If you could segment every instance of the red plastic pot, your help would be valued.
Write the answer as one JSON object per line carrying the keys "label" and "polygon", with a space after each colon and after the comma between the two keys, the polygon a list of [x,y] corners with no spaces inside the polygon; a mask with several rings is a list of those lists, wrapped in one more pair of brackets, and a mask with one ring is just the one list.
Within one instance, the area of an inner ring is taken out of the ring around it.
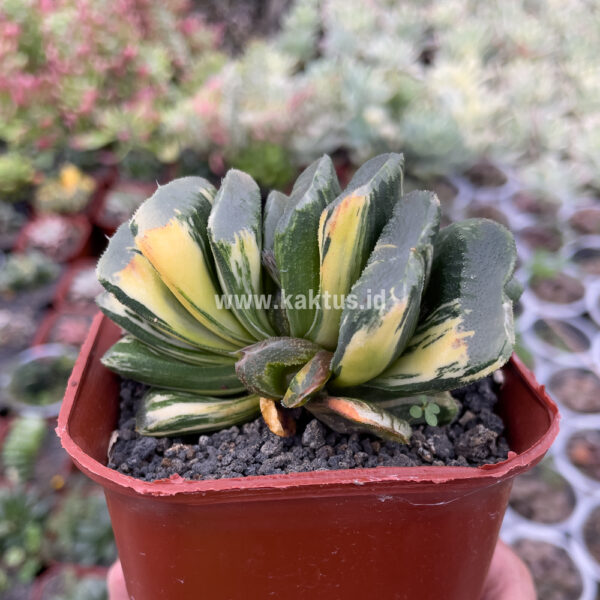
{"label": "red plastic pot", "polygon": [[335,599],[478,600],[495,546],[514,477],[539,462],[558,433],[558,409],[516,357],[507,365],[500,407],[508,427],[509,441],[515,452],[505,462],[480,468],[434,467],[357,469],[193,482],[177,477],[157,482],[143,482],[106,468],[107,447],[119,414],[118,381],[98,360],[119,335],[118,327],[99,315],[95,320],[69,382],[57,429],[62,443],[80,469],[104,488],[130,597],[145,600],[183,600],[201,598],[223,600],[279,598],[294,599]]}
{"label": "red plastic pot", "polygon": [[[92,577],[100,579],[105,579],[107,575],[108,569],[104,567],[85,567],[75,564],[63,564],[57,563],[44,572],[40,577],[36,578],[29,600],[49,600],[57,591],[51,589],[54,581],[68,571],[72,571],[78,579],[86,577]],[[52,592],[52,596],[48,595]]]}

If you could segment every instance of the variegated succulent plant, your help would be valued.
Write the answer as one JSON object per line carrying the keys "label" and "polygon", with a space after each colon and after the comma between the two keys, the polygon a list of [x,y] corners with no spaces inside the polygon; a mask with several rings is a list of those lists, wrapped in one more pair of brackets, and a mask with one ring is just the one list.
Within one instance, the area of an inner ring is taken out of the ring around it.
{"label": "variegated succulent plant", "polygon": [[213,430],[249,420],[261,411],[270,429],[281,436],[294,433],[297,409],[302,406],[338,432],[368,431],[384,438],[408,442],[413,422],[448,423],[460,408],[448,391],[493,372],[509,359],[514,341],[512,302],[518,292],[512,278],[516,255],[512,234],[491,220],[477,219],[456,223],[440,231],[440,207],[433,192],[419,191],[402,195],[403,155],[386,153],[369,161],[358,170],[346,189],[341,192],[330,157],[322,156],[299,176],[289,196],[277,191],[270,192],[263,210],[259,188],[248,174],[230,169],[218,191],[202,177],[185,177],[160,187],[114,235],[96,270],[106,291],[99,299],[100,308],[128,333],[103,356],[103,363],[117,373],[152,386],[143,399],[136,421],[141,434],[160,436]]}

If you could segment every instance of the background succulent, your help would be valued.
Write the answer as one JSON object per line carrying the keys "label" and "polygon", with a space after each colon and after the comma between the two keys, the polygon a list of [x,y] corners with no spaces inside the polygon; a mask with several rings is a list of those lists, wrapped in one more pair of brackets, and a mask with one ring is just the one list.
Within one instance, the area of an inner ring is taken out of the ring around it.
{"label": "background succulent", "polygon": [[440,231],[440,208],[436,195],[421,190],[402,195],[403,156],[391,153],[378,156],[364,164],[342,192],[329,156],[316,160],[298,178],[289,196],[273,190],[263,209],[259,187],[249,175],[234,169],[227,173],[218,191],[203,178],[181,178],[161,187],[118,230],[98,264],[97,274],[106,291],[98,300],[102,310],[129,333],[104,354],[103,363],[116,372],[153,386],[143,399],[137,421],[138,431],[151,436],[216,429],[252,418],[260,409],[271,430],[285,436],[293,432],[293,409],[303,406],[337,431],[366,430],[404,443],[411,437],[410,421],[451,422],[459,407],[447,391],[487,375],[507,362],[514,344],[512,301],[519,292],[512,279],[515,262],[515,244],[510,232],[490,220],[472,219],[454,224]]}
{"label": "background succulent", "polygon": [[46,180],[36,189],[35,200],[35,207],[41,213],[76,213],[82,211],[88,204],[96,185],[93,178],[85,174],[73,164],[67,164],[62,167],[57,177]]}

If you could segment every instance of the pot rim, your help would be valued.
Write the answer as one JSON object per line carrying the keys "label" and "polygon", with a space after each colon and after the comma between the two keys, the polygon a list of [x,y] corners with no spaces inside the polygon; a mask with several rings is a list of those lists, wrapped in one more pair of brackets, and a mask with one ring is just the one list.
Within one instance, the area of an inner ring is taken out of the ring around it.
{"label": "pot rim", "polygon": [[532,374],[513,353],[509,364],[520,373],[526,386],[532,390],[538,401],[542,402],[548,416],[549,424],[544,434],[531,446],[519,455],[510,451],[508,459],[499,463],[476,467],[381,467],[282,474],[213,480],[189,481],[176,474],[169,479],[146,482],[113,470],[90,456],[76,443],[70,433],[70,421],[77,405],[79,386],[89,365],[98,358],[92,351],[100,329],[111,322],[101,313],[97,313],[70,378],[59,416],[56,431],[64,448],[80,469],[102,486],[122,493],[152,497],[182,498],[191,495],[222,500],[226,497],[239,498],[257,497],[262,500],[271,492],[279,496],[287,490],[295,490],[294,497],[303,492],[310,495],[318,489],[320,495],[339,495],[341,490],[353,487],[356,494],[362,485],[365,493],[373,493],[373,484],[383,491],[390,486],[452,483],[458,491],[462,491],[483,488],[513,477],[526,470],[539,461],[549,449],[558,433],[560,416],[557,405],[549,398],[543,386],[539,385]]}

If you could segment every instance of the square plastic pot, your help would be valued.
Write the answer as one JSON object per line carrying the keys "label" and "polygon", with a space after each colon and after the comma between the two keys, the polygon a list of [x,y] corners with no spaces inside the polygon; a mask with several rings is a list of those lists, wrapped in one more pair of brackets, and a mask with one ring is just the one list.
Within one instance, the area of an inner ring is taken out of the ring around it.
{"label": "square plastic pot", "polygon": [[505,380],[500,402],[512,450],[508,461],[480,468],[445,467],[381,468],[315,472],[206,481],[187,481],[179,477],[155,482],[143,482],[107,468],[107,447],[119,415],[119,382],[98,360],[120,334],[118,328],[100,314],[95,320],[69,382],[57,430],[65,448],[82,471],[104,488],[130,597],[136,600],[228,600],[377,598],[415,600],[478,600],[495,546],[514,477],[535,465],[545,454],[558,432],[558,409],[516,357],[504,368]]}

